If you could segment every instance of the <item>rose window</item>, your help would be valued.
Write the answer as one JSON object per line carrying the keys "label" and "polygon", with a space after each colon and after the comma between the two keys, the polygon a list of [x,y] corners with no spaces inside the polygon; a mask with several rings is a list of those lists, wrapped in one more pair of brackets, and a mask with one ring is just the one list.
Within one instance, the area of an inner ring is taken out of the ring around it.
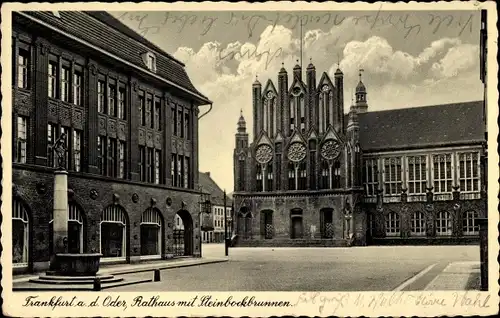
{"label": "rose window", "polygon": [[271,161],[273,155],[271,147],[268,145],[261,145],[256,151],[256,159],[259,163],[264,164],[269,162],[270,161]]}
{"label": "rose window", "polygon": [[323,145],[321,149],[321,154],[325,159],[330,160],[336,158],[340,153],[340,146],[338,142],[334,140],[327,140]]}
{"label": "rose window", "polygon": [[329,92],[330,90],[329,86],[327,85],[323,85],[321,90],[324,92]]}
{"label": "rose window", "polygon": [[306,150],[305,146],[302,143],[296,142],[292,144],[291,144],[288,151],[288,159],[294,162],[299,162],[303,160],[305,158],[306,154]]}

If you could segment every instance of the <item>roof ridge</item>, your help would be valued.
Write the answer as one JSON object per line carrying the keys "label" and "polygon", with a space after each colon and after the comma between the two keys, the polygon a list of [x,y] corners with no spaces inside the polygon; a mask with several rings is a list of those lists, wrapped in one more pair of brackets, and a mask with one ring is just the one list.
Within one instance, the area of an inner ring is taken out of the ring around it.
{"label": "roof ridge", "polygon": [[359,115],[370,114],[386,112],[397,111],[401,111],[411,109],[425,108],[432,107],[443,107],[455,105],[471,104],[476,103],[481,103],[484,101],[480,100],[476,100],[472,101],[459,102],[444,104],[424,105],[408,107],[399,108],[382,110],[374,111],[369,111],[365,113],[357,114]]}
{"label": "roof ridge", "polygon": [[[115,30],[146,47],[149,49],[154,50],[168,58],[173,61],[184,67],[186,66],[185,64],[163,49],[138,33],[115,17],[106,11],[81,11],[96,20]],[[126,28],[133,33],[142,39],[142,42],[134,38],[115,27],[113,24],[107,23],[94,14],[103,14],[107,16],[107,18],[112,19],[117,23]]]}

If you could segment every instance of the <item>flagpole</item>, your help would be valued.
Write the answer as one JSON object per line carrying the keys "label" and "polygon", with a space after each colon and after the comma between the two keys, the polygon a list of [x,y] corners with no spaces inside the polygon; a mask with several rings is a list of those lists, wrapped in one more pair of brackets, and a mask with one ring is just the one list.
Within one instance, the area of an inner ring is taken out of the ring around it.
{"label": "flagpole", "polygon": [[302,27],[302,21],[300,21],[300,62],[301,70],[303,67],[303,63],[302,65],[303,57],[303,44]]}

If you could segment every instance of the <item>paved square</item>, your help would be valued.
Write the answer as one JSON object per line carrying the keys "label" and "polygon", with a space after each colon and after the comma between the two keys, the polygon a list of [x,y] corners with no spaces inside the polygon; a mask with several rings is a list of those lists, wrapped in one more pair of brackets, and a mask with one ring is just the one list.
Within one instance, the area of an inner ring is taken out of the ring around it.
{"label": "paved square", "polygon": [[[406,286],[401,290],[422,290],[452,262],[465,262],[470,261],[479,262],[479,246],[413,246],[336,248],[230,248],[229,262],[164,270],[161,273],[162,282],[119,287],[112,291],[356,291],[393,290],[423,270],[433,265],[432,269],[424,274],[415,282]],[[224,257],[224,245],[203,245],[203,257]],[[126,275],[135,278],[152,276],[151,272]]]}

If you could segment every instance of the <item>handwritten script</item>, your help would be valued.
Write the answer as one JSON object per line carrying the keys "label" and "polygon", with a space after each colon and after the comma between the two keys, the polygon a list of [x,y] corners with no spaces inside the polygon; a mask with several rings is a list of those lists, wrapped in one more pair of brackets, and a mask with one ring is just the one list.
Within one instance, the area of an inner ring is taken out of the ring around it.
{"label": "handwritten script", "polygon": [[388,26],[400,31],[405,39],[411,36],[420,34],[423,28],[428,28],[432,34],[451,29],[456,30],[456,35],[460,36],[465,32],[473,32],[474,14],[462,15],[443,14],[435,12],[421,14],[384,12],[381,5],[378,11],[374,11],[367,14],[348,16],[334,12],[305,13],[285,12],[269,12],[265,14],[259,13],[224,12],[217,15],[213,14],[203,14],[168,12],[164,12],[159,22],[156,18],[150,18],[151,13],[135,12],[126,12],[119,16],[119,20],[129,21],[135,24],[138,32],[143,36],[160,33],[164,29],[174,30],[178,33],[186,32],[194,32],[188,28],[196,28],[200,36],[206,36],[217,24],[226,27],[243,27],[249,39],[255,35],[256,28],[263,25],[271,25],[273,31],[278,24],[293,30],[301,26],[320,27],[321,25],[329,27],[339,26],[351,19],[355,26],[362,23],[373,29]]}

